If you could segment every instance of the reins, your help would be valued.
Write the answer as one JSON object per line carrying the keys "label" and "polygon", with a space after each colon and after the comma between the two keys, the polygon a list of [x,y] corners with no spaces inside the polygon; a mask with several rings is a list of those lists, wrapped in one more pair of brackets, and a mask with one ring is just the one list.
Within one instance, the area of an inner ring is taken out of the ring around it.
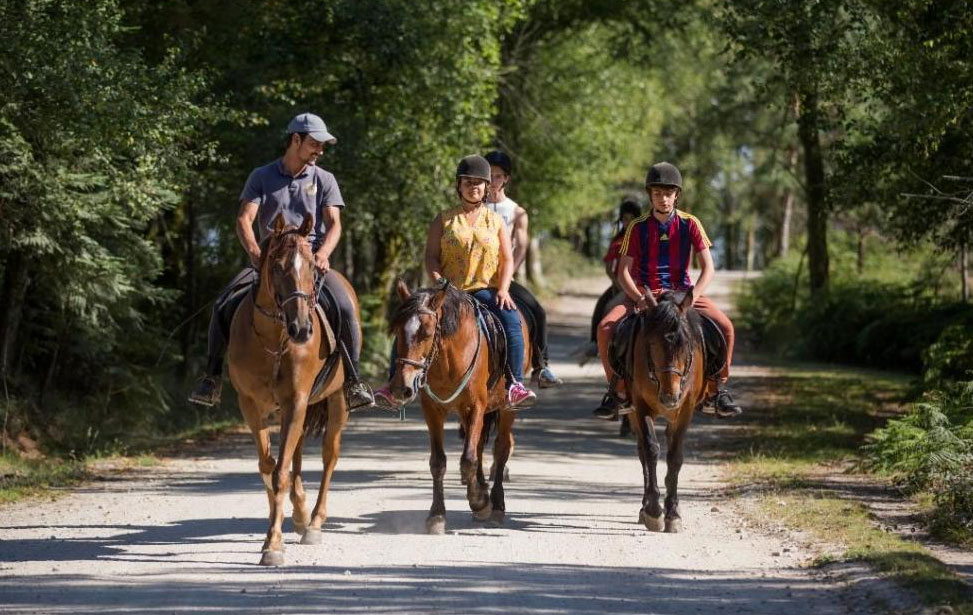
{"label": "reins", "polygon": [[441,327],[441,320],[439,314],[426,308],[418,309],[418,314],[432,315],[436,318],[436,322],[431,352],[421,361],[404,358],[397,358],[396,362],[400,364],[409,365],[418,369],[419,373],[416,378],[418,385],[416,389],[420,388],[436,402],[442,404],[448,404],[455,400],[468,385],[477,364],[482,341],[482,334],[479,328],[479,322],[475,323],[477,342],[473,358],[456,389],[445,399],[441,399],[430,387],[428,381],[428,371],[432,363],[438,355],[442,340]]}

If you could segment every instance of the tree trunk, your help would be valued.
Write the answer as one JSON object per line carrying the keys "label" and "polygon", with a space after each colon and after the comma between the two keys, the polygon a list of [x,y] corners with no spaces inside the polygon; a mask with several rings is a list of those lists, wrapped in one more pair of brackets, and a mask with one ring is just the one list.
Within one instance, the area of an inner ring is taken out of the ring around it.
{"label": "tree trunk", "polygon": [[866,230],[860,227],[857,231],[857,243],[856,266],[856,270],[859,275],[863,274],[865,261],[865,242]]}
{"label": "tree trunk", "polygon": [[536,287],[543,287],[545,284],[542,265],[542,256],[540,246],[540,240],[536,237],[531,237],[528,248],[525,260],[527,279]]}
{"label": "tree trunk", "polygon": [[[778,248],[777,257],[785,257],[789,250],[790,228],[793,214],[794,192],[789,186],[784,192],[782,202],[782,213],[780,223],[778,230],[778,240],[777,244]],[[797,148],[793,146],[788,146],[787,167],[792,173],[797,163],[798,152]]]}
{"label": "tree trunk", "polygon": [[960,254],[961,288],[962,288],[962,300],[965,304],[969,302],[968,264],[968,250],[965,242],[961,245]]}
{"label": "tree trunk", "polygon": [[725,216],[726,223],[724,229],[725,257],[724,268],[728,270],[735,270],[736,254],[736,231],[735,210],[735,200],[729,188],[725,188],[723,192],[724,194]]}
{"label": "tree trunk", "polygon": [[750,272],[754,270],[755,259],[756,255],[756,226],[752,218],[748,222],[747,226],[746,243],[746,258],[745,262],[746,271]]}
{"label": "tree trunk", "polygon": [[9,254],[5,267],[2,291],[0,295],[0,374],[5,380],[8,376],[14,354],[14,349],[20,322],[23,314],[23,306],[29,282],[28,268],[22,252],[15,250]]}
{"label": "tree trunk", "polygon": [[807,218],[808,264],[811,295],[816,295],[827,289],[829,274],[829,261],[827,245],[827,231],[828,205],[826,199],[826,190],[823,155],[820,140],[818,98],[816,88],[812,85],[802,89],[799,93],[798,133],[804,155],[805,176],[807,195]]}

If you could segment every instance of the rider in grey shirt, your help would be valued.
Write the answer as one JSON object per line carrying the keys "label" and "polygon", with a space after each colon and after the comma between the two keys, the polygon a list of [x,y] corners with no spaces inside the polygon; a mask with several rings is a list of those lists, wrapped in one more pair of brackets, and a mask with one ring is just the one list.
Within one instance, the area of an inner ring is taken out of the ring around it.
{"label": "rider in grey shirt", "polygon": [[[207,372],[190,395],[190,402],[213,406],[220,401],[223,361],[233,314],[257,277],[262,243],[272,230],[272,223],[278,214],[282,214],[286,223],[299,226],[308,212],[315,218],[310,238],[317,274],[324,276],[319,301],[341,314],[340,338],[345,347],[346,389],[351,410],[373,404],[373,394],[357,375],[361,340],[353,302],[336,277],[327,275],[330,270],[330,257],[340,238],[341,229],[340,212],[345,205],[333,174],[317,166],[316,162],[326,144],[336,143],[323,121],[316,115],[304,113],[292,119],[288,126],[288,145],[283,157],[252,171],[241,194],[236,230],[241,243],[252,264],[237,275],[216,300],[209,330],[209,354]],[[253,228],[256,219],[259,239],[254,235]]]}

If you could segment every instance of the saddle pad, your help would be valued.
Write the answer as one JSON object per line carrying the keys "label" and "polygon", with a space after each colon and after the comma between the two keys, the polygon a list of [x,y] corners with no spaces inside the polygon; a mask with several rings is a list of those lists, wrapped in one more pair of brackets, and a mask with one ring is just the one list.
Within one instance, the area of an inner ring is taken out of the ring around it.
{"label": "saddle pad", "polygon": [[335,336],[331,325],[322,306],[319,303],[315,305],[315,311],[318,317],[317,319],[322,329],[322,346],[327,346],[323,349],[330,354],[314,380],[309,398],[312,400],[316,398],[333,372],[340,354],[337,350],[337,345]]}
{"label": "saddle pad", "polygon": [[474,297],[469,296],[480,328],[487,340],[489,363],[488,390],[493,387],[507,368],[507,344],[505,332],[499,318],[478,300]]}
{"label": "saddle pad", "polygon": [[711,318],[699,313],[701,325],[700,327],[704,344],[704,349],[706,376],[710,378],[717,376],[722,370],[726,363],[727,355],[727,344],[724,336],[718,325]]}
{"label": "saddle pad", "polygon": [[623,379],[630,380],[633,362],[634,342],[636,334],[640,330],[642,320],[637,313],[629,313],[618,321],[609,345],[608,354],[609,362],[613,371]]}

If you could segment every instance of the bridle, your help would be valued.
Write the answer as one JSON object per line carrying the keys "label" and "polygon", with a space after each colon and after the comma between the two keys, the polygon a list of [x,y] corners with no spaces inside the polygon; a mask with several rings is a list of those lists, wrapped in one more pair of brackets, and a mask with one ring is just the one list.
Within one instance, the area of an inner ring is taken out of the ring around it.
{"label": "bridle", "polygon": [[[680,394],[677,401],[682,399],[687,390],[686,385],[688,378],[692,371],[694,351],[691,347],[688,353],[688,362],[683,370],[676,369],[674,362],[657,372],[660,374],[674,374],[680,377]],[[661,393],[661,383],[653,364],[650,351],[648,354],[647,366],[649,379],[654,382],[657,388],[656,397]],[[650,341],[646,340],[647,345],[651,345]]]}
{"label": "bridle", "polygon": [[396,358],[397,365],[408,365],[417,369],[416,384],[416,391],[422,388],[436,403],[447,404],[455,400],[468,384],[478,361],[479,354],[482,338],[478,324],[476,329],[477,342],[473,359],[456,389],[446,399],[442,399],[434,393],[428,383],[428,371],[431,365],[438,355],[442,339],[440,314],[435,311],[425,308],[420,308],[416,313],[420,315],[432,315],[436,320],[431,350],[423,360],[415,360],[407,358]]}
{"label": "bridle", "polygon": [[[282,299],[271,289],[274,300],[274,311],[269,311],[258,304],[256,293],[256,284],[251,290],[253,303],[258,312],[269,319],[276,321],[282,325],[286,324],[284,312],[284,307],[290,302],[301,299],[307,301],[309,310],[313,310],[317,302],[318,292],[324,280],[324,276],[317,276],[315,283],[315,291],[312,295],[301,291],[296,291],[292,292]],[[298,229],[293,229],[282,232],[278,237],[279,240],[288,235],[299,233]],[[299,240],[306,242],[305,238],[299,236]],[[313,327],[313,318],[310,325]],[[269,251],[267,257],[270,258]],[[267,282],[270,283],[269,276]]]}

